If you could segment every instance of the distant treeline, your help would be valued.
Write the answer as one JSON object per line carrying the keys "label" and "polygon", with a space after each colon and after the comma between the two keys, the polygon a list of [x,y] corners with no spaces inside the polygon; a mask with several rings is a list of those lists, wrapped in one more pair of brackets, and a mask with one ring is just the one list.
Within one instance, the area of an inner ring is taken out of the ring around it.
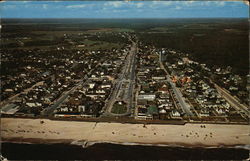
{"label": "distant treeline", "polygon": [[223,66],[221,67],[230,65],[237,74],[243,75],[247,75],[249,71],[249,53],[248,22],[247,21],[243,22],[231,23],[210,24],[206,27],[202,26],[199,28],[198,24],[193,28],[181,27],[180,25],[170,26],[166,26],[167,32],[140,32],[138,35],[141,41],[149,45],[153,45],[160,48],[170,48],[181,51],[187,53],[195,60],[208,65],[212,66],[217,65],[218,67]]}
{"label": "distant treeline", "polygon": [[[170,48],[184,52],[189,53],[192,58],[200,62],[210,65],[227,66],[229,65],[233,67],[234,72],[243,75],[248,74],[249,68],[249,40],[248,36],[249,32],[249,26],[248,19],[201,19],[195,18],[193,19],[2,19],[2,31],[1,36],[4,37],[6,36],[10,38],[10,33],[12,37],[14,36],[24,36],[28,32],[30,36],[30,31],[86,31],[90,29],[105,28],[125,28],[134,30],[137,34],[141,41],[145,42],[147,44],[151,44],[157,47],[163,47]],[[108,39],[109,42],[119,42],[116,37],[103,36],[99,39]],[[47,42],[39,41],[41,42],[28,42],[28,45],[46,44]],[[15,44],[9,44],[9,47],[15,47]],[[32,37],[36,37],[38,35],[32,35]]]}
{"label": "distant treeline", "polygon": [[141,31],[155,27],[167,26],[171,26],[187,24],[191,24],[202,23],[209,24],[213,23],[218,24],[224,23],[233,24],[240,22],[247,22],[247,19],[210,19],[188,18],[180,19],[182,18],[172,19],[115,19],[80,19],[75,18],[75,19],[1,19],[2,29],[3,33],[14,31],[29,31],[28,29],[35,31],[37,30],[44,31],[55,31],[53,30],[60,31],[82,31],[90,29],[101,28],[129,28],[133,29],[137,31]]}

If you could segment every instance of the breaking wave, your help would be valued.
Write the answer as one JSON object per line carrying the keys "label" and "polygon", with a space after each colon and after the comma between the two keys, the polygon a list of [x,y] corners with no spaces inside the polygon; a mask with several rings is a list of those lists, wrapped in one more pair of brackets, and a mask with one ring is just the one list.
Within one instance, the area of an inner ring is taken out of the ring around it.
{"label": "breaking wave", "polygon": [[[188,148],[197,148],[197,146],[191,147],[193,146],[186,146],[175,144],[154,144],[144,143],[126,142],[121,143],[119,142],[101,141],[89,141],[77,140],[72,142],[71,141],[71,145],[76,145],[84,147],[82,148],[87,148],[93,145],[98,144],[106,144],[104,143],[113,144],[122,145],[135,146],[139,145],[140,146],[150,146],[167,147],[171,147]],[[220,146],[215,146],[205,147],[199,146],[199,148],[204,148],[208,149],[213,148],[230,148],[243,149],[250,150],[250,145],[245,145],[227,146],[222,145]]]}

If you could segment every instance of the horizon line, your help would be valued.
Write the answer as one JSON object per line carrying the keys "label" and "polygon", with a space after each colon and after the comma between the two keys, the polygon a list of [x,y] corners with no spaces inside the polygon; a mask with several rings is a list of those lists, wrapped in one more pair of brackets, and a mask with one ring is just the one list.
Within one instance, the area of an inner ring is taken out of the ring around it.
{"label": "horizon line", "polygon": [[222,19],[220,18],[227,19],[239,19],[237,18],[244,19],[242,18],[247,19],[249,19],[249,17],[158,17],[160,18],[154,17],[126,17],[128,18],[123,17],[119,18],[107,17],[101,17],[99,18],[95,17],[89,18],[69,17],[71,18],[67,17],[66,18],[60,17],[20,17],[22,18],[16,17],[1,17],[0,19]]}

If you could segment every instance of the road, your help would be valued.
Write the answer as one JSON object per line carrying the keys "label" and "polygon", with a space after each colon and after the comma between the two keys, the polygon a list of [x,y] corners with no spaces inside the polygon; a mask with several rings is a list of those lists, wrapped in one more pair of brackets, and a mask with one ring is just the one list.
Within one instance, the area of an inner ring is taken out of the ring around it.
{"label": "road", "polygon": [[134,45],[131,48],[132,55],[131,57],[129,71],[129,75],[127,79],[129,80],[129,86],[127,90],[127,94],[128,104],[129,108],[132,108],[133,104],[132,106],[133,100],[134,85],[135,83],[135,71],[136,63],[135,54],[137,51],[137,49],[136,44],[132,44]]}
{"label": "road", "polygon": [[[135,70],[136,64],[135,55],[137,51],[137,44],[134,42],[133,42],[130,50],[127,55],[125,65],[124,65],[121,73],[115,83],[115,85],[111,93],[110,99],[106,102],[106,104],[104,108],[105,109],[105,113],[104,116],[107,115],[119,116],[128,115],[130,114],[130,111],[133,106],[133,96],[135,80]],[[123,101],[127,103],[127,112],[123,114],[114,114],[110,111],[112,111],[113,104],[117,101]]]}
{"label": "road", "polygon": [[[244,116],[247,117],[249,117],[248,113],[249,115],[248,107],[243,104],[242,104],[234,97],[227,91],[219,86],[217,84],[212,82],[213,83],[215,87],[218,92],[219,93],[220,93],[223,98],[228,101],[229,104],[238,111]],[[243,112],[245,113],[242,113]]]}
{"label": "road", "polygon": [[43,85],[44,81],[40,81],[38,82],[31,87],[26,89],[23,89],[25,90],[17,94],[14,94],[16,95],[9,97],[11,98],[8,98],[0,103],[1,108],[2,107],[7,104],[8,104],[12,101],[16,99],[19,95],[27,93],[35,87],[38,86]]}
{"label": "road", "polygon": [[101,65],[102,62],[106,60],[104,60],[100,62],[86,74],[84,78],[83,78],[73,87],[69,90],[65,92],[63,92],[61,96],[56,100],[54,101],[52,105],[44,109],[41,113],[41,115],[46,116],[52,116],[54,112],[60,105],[66,101],[69,95],[75,91],[78,87],[86,85],[89,81],[88,76],[86,75],[90,75],[99,65]]}
{"label": "road", "polygon": [[161,61],[160,64],[161,69],[163,69],[167,75],[167,80],[170,84],[175,94],[177,99],[180,104],[183,111],[189,116],[193,116],[195,115],[191,112],[190,108],[190,105],[186,103],[182,94],[180,91],[175,85],[170,78],[170,74],[168,72],[165,68],[163,64],[162,63]]}
{"label": "road", "polygon": [[[76,86],[72,87],[69,91],[63,92],[61,96],[55,101],[54,101],[52,105],[46,108],[42,111],[42,115],[45,116],[52,116],[54,111],[68,98],[69,94],[73,93],[77,88],[77,86],[78,88],[81,84],[82,86],[83,80],[86,80],[87,78],[87,76],[85,76],[84,79],[83,79],[78,83],[77,84]],[[83,83],[83,85],[87,83],[87,81]]]}

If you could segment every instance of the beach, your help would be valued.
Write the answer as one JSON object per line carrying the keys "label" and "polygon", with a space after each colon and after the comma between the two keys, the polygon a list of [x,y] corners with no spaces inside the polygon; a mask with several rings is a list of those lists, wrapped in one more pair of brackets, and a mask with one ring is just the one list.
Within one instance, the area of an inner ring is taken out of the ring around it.
{"label": "beach", "polygon": [[250,145],[250,129],[249,125],[218,124],[197,124],[187,123],[184,125],[176,125],[150,124],[146,125],[142,124],[117,123],[99,122],[69,121],[61,121],[45,119],[34,119],[12,118],[1,118],[1,133],[2,141],[11,142],[47,143],[72,143],[79,144],[84,143],[89,144],[98,142],[99,143],[131,144],[142,144],[174,146],[201,147],[218,147],[225,146],[246,145]]}

